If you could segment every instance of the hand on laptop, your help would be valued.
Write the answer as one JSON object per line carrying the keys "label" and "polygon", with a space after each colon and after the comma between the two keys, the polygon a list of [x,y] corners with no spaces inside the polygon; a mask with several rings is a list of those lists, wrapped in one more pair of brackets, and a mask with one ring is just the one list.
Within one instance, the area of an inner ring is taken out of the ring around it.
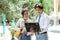
{"label": "hand on laptop", "polygon": [[26,30],[22,30],[21,33],[22,34],[27,34],[27,31]]}

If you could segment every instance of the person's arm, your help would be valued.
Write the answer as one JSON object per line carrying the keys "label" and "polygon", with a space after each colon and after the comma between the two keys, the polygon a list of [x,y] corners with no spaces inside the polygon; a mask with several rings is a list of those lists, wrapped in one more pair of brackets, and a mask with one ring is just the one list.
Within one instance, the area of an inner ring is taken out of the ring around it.
{"label": "person's arm", "polygon": [[42,31],[43,32],[47,32],[48,26],[49,28],[49,24],[50,22],[49,17],[46,17],[44,20],[44,25]]}

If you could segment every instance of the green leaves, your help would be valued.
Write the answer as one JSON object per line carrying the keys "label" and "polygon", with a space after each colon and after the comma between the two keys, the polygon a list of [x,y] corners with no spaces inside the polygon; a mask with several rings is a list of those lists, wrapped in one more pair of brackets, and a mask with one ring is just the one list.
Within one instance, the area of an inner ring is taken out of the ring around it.
{"label": "green leaves", "polygon": [[53,9],[53,2],[55,1],[51,0],[43,0],[42,3],[44,7],[44,12],[48,14],[48,16]]}
{"label": "green leaves", "polygon": [[[23,7],[27,8],[29,11],[31,15],[32,16],[36,16],[36,12],[34,10],[34,6],[38,3],[42,3],[44,7],[44,12],[48,14],[48,16],[53,8],[53,0],[0,0],[0,14],[2,14],[3,10],[7,16],[6,15],[7,20],[9,20],[10,21],[15,19],[16,21],[20,18],[22,17],[21,14],[21,12],[24,8]],[[2,5],[2,6],[1,7],[1,5]]]}

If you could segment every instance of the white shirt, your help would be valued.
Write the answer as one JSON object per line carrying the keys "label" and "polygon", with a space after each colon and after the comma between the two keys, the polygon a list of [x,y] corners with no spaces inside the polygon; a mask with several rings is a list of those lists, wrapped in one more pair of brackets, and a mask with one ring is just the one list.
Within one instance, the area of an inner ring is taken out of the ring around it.
{"label": "white shirt", "polygon": [[[18,20],[16,24],[16,28],[19,28],[20,26],[20,22],[24,22],[24,19],[22,18]],[[29,23],[33,21],[29,19],[25,21],[27,21]]]}
{"label": "white shirt", "polygon": [[[40,19],[39,24],[42,32],[43,31],[47,31],[47,29],[49,25],[49,20],[50,22],[48,15],[44,13],[42,13]],[[39,16],[36,17],[36,22],[38,22],[39,18]]]}
{"label": "white shirt", "polygon": [[36,40],[36,35],[34,34],[32,35],[31,36],[31,40]]}
{"label": "white shirt", "polygon": [[16,28],[20,28],[21,30],[20,25],[20,24],[24,26],[23,29],[25,32],[26,30],[24,23],[26,23],[24,22],[30,23],[33,21],[29,19],[26,20],[26,21],[22,18],[20,19],[19,19],[16,25]]}

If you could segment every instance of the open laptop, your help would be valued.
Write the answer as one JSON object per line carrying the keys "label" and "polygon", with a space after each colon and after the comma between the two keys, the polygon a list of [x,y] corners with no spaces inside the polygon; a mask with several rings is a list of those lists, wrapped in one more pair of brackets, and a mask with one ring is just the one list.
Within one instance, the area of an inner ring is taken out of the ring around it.
{"label": "open laptop", "polygon": [[32,28],[33,27],[36,33],[37,32],[41,32],[40,28],[39,23],[25,23],[25,25],[27,32],[30,32],[30,28]]}

